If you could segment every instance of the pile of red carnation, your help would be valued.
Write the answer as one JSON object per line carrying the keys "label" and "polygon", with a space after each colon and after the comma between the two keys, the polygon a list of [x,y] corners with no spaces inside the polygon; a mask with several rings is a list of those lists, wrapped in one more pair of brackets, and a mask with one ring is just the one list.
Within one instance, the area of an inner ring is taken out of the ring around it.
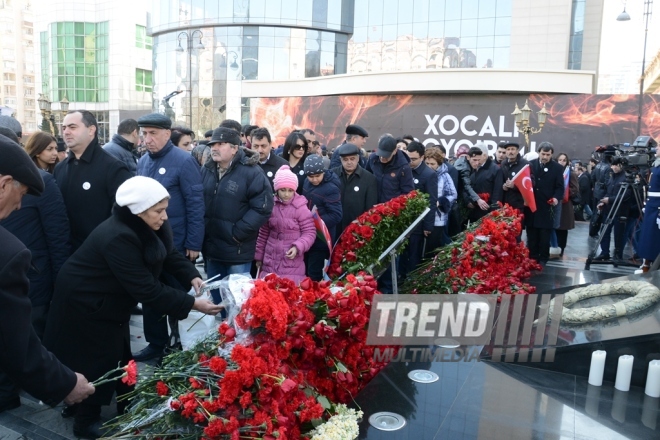
{"label": "pile of red carnation", "polygon": [[373,361],[374,346],[366,346],[367,328],[373,294],[377,293],[375,279],[367,274],[349,275],[342,281],[334,284],[313,282],[306,278],[298,287],[293,281],[272,274],[255,282],[250,295],[236,319],[236,329],[224,323],[218,328],[220,333],[201,342],[190,350],[170,355],[154,373],[137,384],[131,409],[117,421],[120,431],[116,436],[138,433],[145,438],[164,432],[179,433],[166,438],[198,438],[211,440],[225,438],[298,439],[329,416],[332,404],[348,403],[386,364]]}
{"label": "pile of red carnation", "polygon": [[531,276],[531,271],[542,269],[535,261],[529,258],[529,252],[524,243],[516,241],[522,230],[522,215],[508,204],[503,207],[490,213],[474,224],[471,228],[455,237],[453,243],[440,249],[434,258],[423,265],[409,276],[401,289],[402,293],[455,293],[462,292],[482,294],[510,294],[534,292],[536,288],[522,281]]}
{"label": "pile of red carnation", "polygon": [[345,273],[357,273],[361,271],[373,272],[379,265],[378,258],[423,212],[428,206],[428,195],[412,190],[410,193],[394,198],[385,203],[379,204],[362,214],[346,228],[333,250],[327,274],[331,279],[336,279]]}

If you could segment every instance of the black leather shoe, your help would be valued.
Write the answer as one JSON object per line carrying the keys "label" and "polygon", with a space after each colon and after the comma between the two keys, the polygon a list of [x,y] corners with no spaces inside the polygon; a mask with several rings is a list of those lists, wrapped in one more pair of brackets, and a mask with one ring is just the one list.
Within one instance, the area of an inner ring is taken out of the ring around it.
{"label": "black leather shoe", "polygon": [[74,435],[80,439],[95,440],[104,436],[105,434],[101,428],[103,424],[99,421],[98,421],[90,425],[84,426],[78,426],[74,424],[73,431]]}
{"label": "black leather shoe", "polygon": [[143,315],[143,310],[139,305],[135,305],[131,310],[130,314],[133,315]]}
{"label": "black leather shoe", "polygon": [[61,417],[67,419],[65,418],[70,418],[74,416],[77,412],[78,406],[76,405],[71,405],[67,406],[65,405],[62,410],[61,413]]}
{"label": "black leather shoe", "polygon": [[610,255],[600,254],[600,255],[594,258],[593,261],[609,261],[610,259]]}
{"label": "black leather shoe", "polygon": [[7,400],[1,401],[0,404],[0,413],[10,410],[15,409],[21,406],[21,402],[19,397],[17,396]]}
{"label": "black leather shoe", "polygon": [[151,346],[153,345],[148,345],[147,347],[140,351],[136,353],[133,357],[135,361],[145,361],[149,360],[163,357],[164,350]]}

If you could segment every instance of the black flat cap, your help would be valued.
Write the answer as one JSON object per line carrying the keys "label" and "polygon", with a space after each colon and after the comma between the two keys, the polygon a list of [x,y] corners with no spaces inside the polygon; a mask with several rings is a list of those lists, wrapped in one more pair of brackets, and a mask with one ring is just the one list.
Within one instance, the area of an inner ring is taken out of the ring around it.
{"label": "black flat cap", "polygon": [[219,127],[214,130],[212,136],[207,145],[211,146],[216,143],[224,142],[232,144],[237,146],[241,145],[240,137],[238,132],[233,129],[224,127]]}
{"label": "black flat cap", "polygon": [[352,125],[347,125],[345,133],[349,135],[358,135],[364,137],[368,137],[368,132],[363,128],[361,126],[352,124]]}
{"label": "black flat cap", "polygon": [[17,143],[5,136],[0,135],[0,156],[3,160],[0,160],[0,175],[10,175],[15,180],[27,186],[29,194],[37,196],[41,195],[44,189],[44,183],[36,165],[28,155]]}
{"label": "black flat cap", "polygon": [[162,114],[156,113],[150,113],[152,114],[145,115],[141,117],[137,120],[138,126],[143,127],[152,127],[164,129],[171,129],[172,123],[170,119],[166,116]]}
{"label": "black flat cap", "polygon": [[338,148],[338,152],[339,156],[361,155],[360,154],[361,152],[357,146],[351,143],[345,143]]}
{"label": "black flat cap", "polygon": [[376,151],[376,155],[383,158],[389,158],[396,149],[396,140],[390,136],[386,136],[380,139],[378,147]]}
{"label": "black flat cap", "polygon": [[205,132],[204,135],[205,139],[207,137],[211,137],[213,133],[213,130],[209,130]]}
{"label": "black flat cap", "polygon": [[520,145],[518,143],[514,142],[513,142],[504,141],[499,144],[500,147],[506,148],[510,146],[513,146],[517,148],[518,149],[520,149]]}
{"label": "black flat cap", "polygon": [[22,127],[19,121],[12,117],[4,115],[0,115],[0,127],[5,127],[11,130],[15,133],[18,138],[22,137]]}

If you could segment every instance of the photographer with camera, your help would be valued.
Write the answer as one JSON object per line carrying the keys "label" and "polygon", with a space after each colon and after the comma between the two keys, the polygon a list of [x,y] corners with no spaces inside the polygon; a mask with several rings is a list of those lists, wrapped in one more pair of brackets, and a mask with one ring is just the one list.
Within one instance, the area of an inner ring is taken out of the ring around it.
{"label": "photographer with camera", "polygon": [[600,215],[604,217],[608,216],[617,196],[622,197],[622,199],[617,212],[611,213],[613,220],[607,227],[600,243],[601,251],[600,255],[594,258],[594,261],[606,261],[610,260],[610,242],[612,229],[614,229],[614,237],[615,245],[614,256],[615,260],[622,260],[625,243],[625,239],[624,232],[632,194],[630,186],[620,195],[620,188],[626,181],[626,174],[623,169],[626,164],[626,159],[621,157],[614,157],[610,165],[612,173],[610,178],[606,184],[605,193],[603,197],[599,199],[597,209],[602,211]]}
{"label": "photographer with camera", "polygon": [[616,153],[616,149],[614,145],[609,145],[606,147],[601,146],[596,149],[597,152],[601,153],[601,160],[591,172],[591,178],[593,189],[593,196],[595,201],[600,201],[605,195],[607,190],[606,186],[611,174],[611,164],[612,158]]}
{"label": "photographer with camera", "polygon": [[651,170],[651,175],[644,212],[644,218],[641,228],[641,236],[638,242],[637,249],[639,256],[643,258],[643,262],[640,269],[644,272],[647,272],[654,261],[660,253],[660,145],[655,145],[655,155],[656,159]]}

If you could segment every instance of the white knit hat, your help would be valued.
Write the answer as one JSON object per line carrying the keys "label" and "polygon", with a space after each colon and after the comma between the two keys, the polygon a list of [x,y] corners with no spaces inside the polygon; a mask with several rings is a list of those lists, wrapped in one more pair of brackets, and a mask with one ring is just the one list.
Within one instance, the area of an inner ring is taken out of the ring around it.
{"label": "white knit hat", "polygon": [[147,210],[161,201],[170,197],[168,192],[157,180],[144,176],[135,176],[125,181],[118,189],[116,195],[116,201],[119,206],[128,207],[133,214],[139,214]]}

